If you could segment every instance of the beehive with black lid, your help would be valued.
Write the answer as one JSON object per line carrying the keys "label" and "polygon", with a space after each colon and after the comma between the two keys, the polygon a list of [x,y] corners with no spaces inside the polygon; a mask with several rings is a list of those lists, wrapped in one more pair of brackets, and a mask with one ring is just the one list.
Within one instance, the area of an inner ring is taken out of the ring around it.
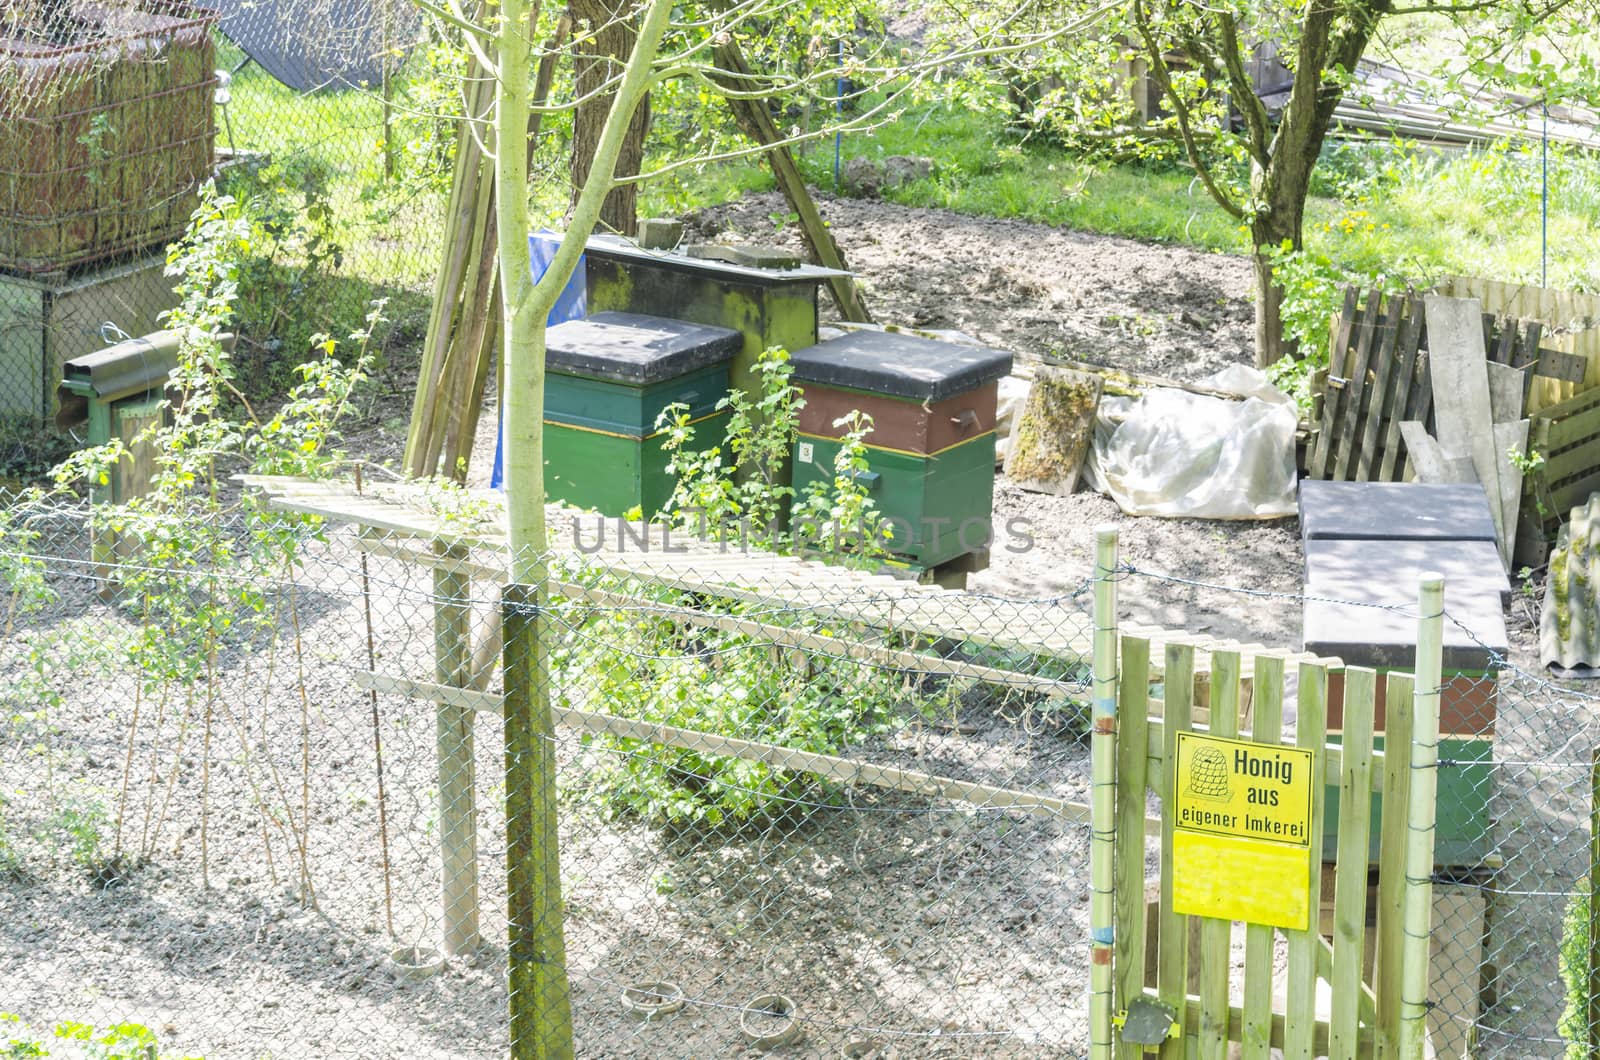
{"label": "beehive with black lid", "polygon": [[871,471],[866,482],[876,507],[890,523],[890,550],[916,567],[932,568],[987,551],[991,531],[997,382],[1011,370],[1013,355],[996,349],[952,343],[898,332],[862,330],[849,332],[792,354],[793,381],[804,393],[792,484],[802,493],[811,482],[830,481],[846,427],[839,423],[856,410],[871,416],[874,428],[865,438]]}
{"label": "beehive with black lid", "polygon": [[729,363],[743,342],[739,333],[730,329],[634,313],[604,312],[551,327],[546,336],[546,388],[544,413],[547,497],[610,515],[622,515],[637,507],[648,518],[669,502],[674,486],[656,424],[663,410],[676,403],[687,405],[699,449],[719,443],[724,434],[728,413],[716,407],[729,391]]}
{"label": "beehive with black lid", "polygon": [[794,351],[818,342],[818,288],[850,274],[800,262],[768,267],[693,256],[687,253],[643,249],[620,237],[601,235],[589,239],[585,250],[587,297],[591,311],[615,311],[663,315],[709,325],[732,328],[742,334],[742,343],[733,360],[730,375],[733,386],[753,395],[760,390],[760,377],[754,368],[761,353],[772,346]]}

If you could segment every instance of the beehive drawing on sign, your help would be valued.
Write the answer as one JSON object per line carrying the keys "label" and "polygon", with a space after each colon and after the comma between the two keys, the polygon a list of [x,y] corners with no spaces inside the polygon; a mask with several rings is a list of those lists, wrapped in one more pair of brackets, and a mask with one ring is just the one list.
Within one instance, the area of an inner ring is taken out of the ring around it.
{"label": "beehive drawing on sign", "polygon": [[1189,794],[1202,798],[1227,802],[1231,797],[1228,765],[1222,750],[1211,747],[1201,747],[1195,751],[1191,763]]}

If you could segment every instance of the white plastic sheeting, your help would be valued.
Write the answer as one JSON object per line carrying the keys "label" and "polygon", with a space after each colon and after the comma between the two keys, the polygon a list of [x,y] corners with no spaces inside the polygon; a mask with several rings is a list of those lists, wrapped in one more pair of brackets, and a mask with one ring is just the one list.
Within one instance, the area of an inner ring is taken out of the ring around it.
{"label": "white plastic sheeting", "polygon": [[1243,366],[1231,366],[1200,382],[1210,388],[1249,395],[1242,402],[1165,388],[1151,389],[1138,398],[1105,397],[1101,400],[1086,477],[1091,486],[1110,496],[1129,515],[1226,519],[1264,519],[1290,516],[1296,513],[1295,407],[1291,399],[1271,386],[1262,372]]}

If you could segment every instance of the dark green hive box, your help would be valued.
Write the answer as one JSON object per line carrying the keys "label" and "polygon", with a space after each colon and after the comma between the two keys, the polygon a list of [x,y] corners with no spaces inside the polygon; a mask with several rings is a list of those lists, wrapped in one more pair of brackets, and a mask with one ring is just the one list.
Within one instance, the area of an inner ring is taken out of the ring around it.
{"label": "dark green hive box", "polygon": [[547,331],[545,424],[546,496],[608,515],[622,515],[637,506],[647,518],[669,503],[674,484],[655,424],[662,410],[675,402],[687,405],[695,425],[697,448],[708,448],[722,441],[728,413],[715,408],[729,390],[729,361],[740,346],[740,334],[729,329],[630,313],[604,312],[555,326]]}
{"label": "dark green hive box", "polygon": [[793,379],[805,395],[792,481],[798,494],[814,482],[830,482],[844,429],[834,423],[856,408],[873,416],[874,430],[865,439],[871,471],[870,496],[891,527],[890,550],[927,569],[988,548],[991,527],[995,446],[995,392],[998,379],[1011,371],[1012,357],[1006,352],[887,332],[855,331],[792,354]]}
{"label": "dark green hive box", "polygon": [[765,348],[777,346],[792,352],[816,343],[818,336],[818,287],[832,278],[849,274],[810,265],[787,269],[765,269],[689,257],[682,253],[645,250],[616,237],[596,236],[586,244],[587,303],[591,312],[616,311],[649,314],[737,330],[742,338],[731,363],[731,385],[753,395],[759,389],[752,373],[756,359]]}

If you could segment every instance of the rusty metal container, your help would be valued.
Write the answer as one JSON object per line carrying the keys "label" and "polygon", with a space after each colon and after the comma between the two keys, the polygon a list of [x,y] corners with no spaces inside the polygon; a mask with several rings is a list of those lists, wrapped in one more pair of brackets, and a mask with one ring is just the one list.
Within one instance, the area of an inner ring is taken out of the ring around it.
{"label": "rusty metal container", "polygon": [[198,188],[211,172],[214,144],[215,12],[191,4],[157,1],[132,10],[86,3],[69,6],[53,28],[0,39],[0,270],[29,275],[43,274],[168,242],[183,231],[198,201]]}

